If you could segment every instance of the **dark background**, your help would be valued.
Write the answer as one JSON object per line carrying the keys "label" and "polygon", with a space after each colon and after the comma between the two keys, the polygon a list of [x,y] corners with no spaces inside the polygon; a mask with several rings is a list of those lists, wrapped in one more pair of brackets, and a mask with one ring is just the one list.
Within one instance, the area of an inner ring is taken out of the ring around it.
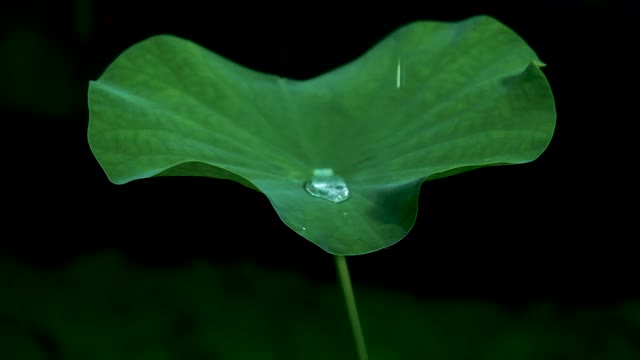
{"label": "dark background", "polygon": [[108,64],[127,47],[154,34],[167,33],[190,39],[236,62],[253,69],[296,79],[313,77],[353,59],[401,25],[417,20],[458,21],[481,13],[493,16],[522,36],[548,66],[543,69],[554,92],[558,115],[556,133],[547,151],[531,164],[484,169],[423,184],[417,222],[407,237],[389,249],[349,259],[354,282],[363,286],[401,290],[426,298],[480,298],[515,306],[542,299],[562,304],[608,305],[640,296],[633,234],[622,230],[633,219],[619,204],[633,204],[632,193],[624,189],[629,175],[618,175],[618,164],[630,143],[620,140],[621,130],[636,115],[624,113],[632,93],[620,90],[637,65],[627,68],[625,52],[633,43],[625,39],[633,25],[631,11],[622,2],[557,0],[510,2],[482,1],[408,2],[396,1],[360,5],[299,2],[288,6],[177,1],[170,3],[80,1],[26,1],[0,9],[0,118],[2,122],[3,180],[3,233],[0,254],[44,269],[61,267],[86,254],[115,250],[144,267],[173,268],[201,258],[215,263],[251,262],[270,268],[301,273],[321,283],[335,282],[332,257],[284,226],[263,195],[228,181],[196,178],[168,178],[141,180],[118,187],[110,183],[93,157],[86,142],[87,116],[86,93],[89,80],[97,79]]}

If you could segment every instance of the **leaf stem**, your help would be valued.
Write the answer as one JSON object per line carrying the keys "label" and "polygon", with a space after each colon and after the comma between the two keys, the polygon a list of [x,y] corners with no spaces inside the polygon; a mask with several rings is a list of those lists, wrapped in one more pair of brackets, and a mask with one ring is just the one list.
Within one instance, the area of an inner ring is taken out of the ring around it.
{"label": "leaf stem", "polygon": [[345,256],[337,255],[335,257],[336,265],[341,284],[343,290],[354,337],[359,358],[359,360],[367,360],[368,357],[361,325],[359,318],[351,281]]}

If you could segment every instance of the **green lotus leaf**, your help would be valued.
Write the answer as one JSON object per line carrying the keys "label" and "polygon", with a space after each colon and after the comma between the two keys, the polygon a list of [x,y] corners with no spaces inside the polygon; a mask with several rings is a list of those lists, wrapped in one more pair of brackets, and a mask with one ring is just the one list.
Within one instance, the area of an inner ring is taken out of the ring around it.
{"label": "green lotus leaf", "polygon": [[[519,36],[492,17],[479,16],[458,22],[417,21],[396,30],[356,60],[312,79],[299,81],[253,71],[225,59],[192,42],[169,35],[151,37],[125,50],[96,81],[90,82],[88,96],[90,114],[88,140],[93,153],[111,181],[117,184],[154,176],[202,176],[232,180],[264,193],[285,225],[331,254],[350,255],[372,252],[391,245],[404,238],[416,220],[418,195],[422,182],[486,166],[524,163],[534,160],[545,150],[554,132],[556,114],[551,90],[540,68],[544,64]],[[315,171],[317,176],[336,175],[347,184],[349,194],[340,202],[329,201],[326,196],[313,196],[306,190]]]}

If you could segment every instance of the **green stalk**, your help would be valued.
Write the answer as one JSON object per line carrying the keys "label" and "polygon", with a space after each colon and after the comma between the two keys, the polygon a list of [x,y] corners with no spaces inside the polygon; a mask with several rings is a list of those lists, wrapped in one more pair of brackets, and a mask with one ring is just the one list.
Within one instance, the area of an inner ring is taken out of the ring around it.
{"label": "green stalk", "polygon": [[345,299],[355,341],[358,354],[360,360],[367,360],[368,357],[361,325],[359,318],[356,304],[346,259],[344,256],[337,255],[335,256],[337,269],[341,284],[345,297]]}

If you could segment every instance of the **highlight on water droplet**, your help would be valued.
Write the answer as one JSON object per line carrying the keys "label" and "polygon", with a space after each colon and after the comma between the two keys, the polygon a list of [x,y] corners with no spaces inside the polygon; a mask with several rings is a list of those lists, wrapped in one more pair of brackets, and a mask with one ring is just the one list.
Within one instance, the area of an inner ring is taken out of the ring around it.
{"label": "highlight on water droplet", "polygon": [[332,202],[337,203],[347,200],[350,196],[350,192],[344,179],[334,174],[333,170],[330,168],[323,168],[313,170],[313,177],[305,182],[304,187],[307,192],[312,196],[321,198]]}

